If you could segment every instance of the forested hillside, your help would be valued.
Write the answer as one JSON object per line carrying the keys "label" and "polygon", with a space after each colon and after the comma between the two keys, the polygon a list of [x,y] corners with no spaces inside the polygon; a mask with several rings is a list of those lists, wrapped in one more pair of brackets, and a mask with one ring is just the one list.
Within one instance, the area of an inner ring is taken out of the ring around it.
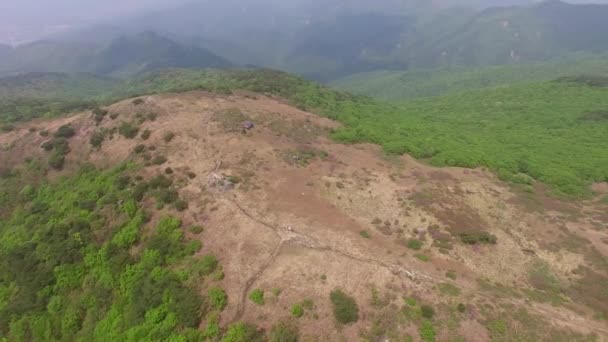
{"label": "forested hillside", "polygon": [[404,102],[416,98],[437,96],[457,93],[469,90],[500,86],[537,81],[547,81],[562,77],[576,75],[608,75],[608,59],[600,57],[583,57],[571,58],[550,62],[482,67],[449,67],[432,69],[405,71],[385,70],[368,72],[356,74],[330,82],[331,86],[358,94],[370,96],[380,100],[392,102]]}

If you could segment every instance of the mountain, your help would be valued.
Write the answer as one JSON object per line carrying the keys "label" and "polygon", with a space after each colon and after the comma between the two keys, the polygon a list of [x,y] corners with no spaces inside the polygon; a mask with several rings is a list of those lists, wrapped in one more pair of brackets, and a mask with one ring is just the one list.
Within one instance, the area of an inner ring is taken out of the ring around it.
{"label": "mountain", "polygon": [[[0,126],[0,334],[10,341],[212,341],[235,342],[290,341],[479,341],[597,341],[607,337],[608,283],[608,187],[592,181],[607,181],[608,82],[582,78],[481,91],[412,103],[403,108],[341,93],[288,74],[268,70],[194,71],[181,69],[138,76],[133,85],[170,93],[142,95],[66,116]],[[578,194],[584,197],[565,199],[551,195],[548,189]],[[386,152],[411,152],[425,161]],[[247,120],[255,124],[251,130],[241,130]],[[468,168],[432,166],[428,164],[460,165]]]}
{"label": "mountain", "polygon": [[95,56],[94,60],[91,64],[91,71],[98,74],[120,76],[130,75],[152,70],[170,67],[197,68],[222,68],[232,66],[228,61],[202,48],[196,47],[184,46],[154,33],[147,32],[129,37],[122,37],[117,39]]}
{"label": "mountain", "polygon": [[[598,53],[608,51],[608,36],[602,34],[608,27],[608,21],[604,20],[608,15],[608,5],[573,5],[553,0],[529,7],[492,8],[475,15],[464,24],[453,27],[440,36],[433,38],[422,35],[423,39],[413,43],[408,59],[413,67],[433,67],[445,65],[464,65],[471,66],[508,64],[541,61],[582,52]],[[428,24],[432,26],[436,24],[432,21]]]}
{"label": "mountain", "polygon": [[99,49],[95,44],[88,43],[58,42],[54,41],[41,41],[19,46],[10,50],[0,62],[0,75],[14,75],[22,73],[35,72],[73,72],[88,71],[86,65],[92,60]]}
{"label": "mountain", "polygon": [[9,50],[6,55],[0,62],[0,75],[13,75],[31,72],[84,72],[123,77],[155,69],[167,67],[214,68],[230,67],[231,63],[203,48],[183,45],[151,32],[145,32],[140,34],[119,37],[104,46],[87,43],[56,41],[41,41],[22,46]]}

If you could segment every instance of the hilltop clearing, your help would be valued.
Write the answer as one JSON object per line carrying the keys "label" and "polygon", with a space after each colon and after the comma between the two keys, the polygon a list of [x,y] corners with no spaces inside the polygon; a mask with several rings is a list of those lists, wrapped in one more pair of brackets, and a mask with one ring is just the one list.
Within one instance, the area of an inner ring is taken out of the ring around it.
{"label": "hilltop clearing", "polygon": [[[532,194],[509,186],[482,169],[434,168],[406,156],[385,155],[377,146],[363,144],[343,145],[329,138],[332,131],[343,129],[338,123],[294,107],[282,98],[237,90],[232,95],[193,91],[179,94],[162,94],[128,99],[100,109],[58,119],[30,121],[0,135],[2,175],[0,237],[2,260],[29,260],[28,269],[44,270],[40,278],[21,277],[9,262],[1,265],[0,333],[10,339],[31,338],[81,339],[170,338],[249,341],[283,334],[299,335],[302,340],[370,340],[408,338],[443,341],[453,338],[468,340],[604,340],[608,335],[605,323],[608,299],[604,285],[608,280],[608,206],[599,199],[571,202],[548,197],[540,184]],[[249,121],[255,126],[243,132],[242,123]],[[598,183],[598,193],[606,189]]]}

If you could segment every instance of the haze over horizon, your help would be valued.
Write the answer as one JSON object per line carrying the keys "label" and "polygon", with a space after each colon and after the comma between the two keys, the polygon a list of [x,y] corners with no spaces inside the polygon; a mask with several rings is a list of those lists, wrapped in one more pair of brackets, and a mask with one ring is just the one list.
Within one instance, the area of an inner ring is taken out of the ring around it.
{"label": "haze over horizon", "polygon": [[[207,2],[212,4],[215,0],[128,0],[124,1],[112,0],[101,2],[94,0],[57,0],[52,2],[39,0],[8,0],[0,3],[0,43],[12,43],[17,44],[43,38],[47,35],[70,30],[71,28],[93,24],[97,22],[117,19],[144,14],[148,12],[174,8],[187,3],[202,3]],[[453,4],[461,4],[477,6],[485,2],[477,0],[446,0],[441,2],[443,6],[449,6]],[[516,1],[512,0],[491,1],[492,5],[532,3],[536,0]],[[595,3],[608,4],[608,0],[568,0],[569,3]],[[255,0],[278,5],[286,5],[285,1],[277,2],[273,0]],[[289,0],[290,3],[296,4],[303,0]],[[344,1],[344,3],[351,3],[357,1]],[[249,0],[246,4],[252,4]]]}

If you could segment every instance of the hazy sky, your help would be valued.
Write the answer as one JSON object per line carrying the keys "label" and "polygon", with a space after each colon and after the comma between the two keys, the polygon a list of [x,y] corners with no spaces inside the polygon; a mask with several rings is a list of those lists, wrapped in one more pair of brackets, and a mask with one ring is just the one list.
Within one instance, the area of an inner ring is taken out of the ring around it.
{"label": "hazy sky", "polygon": [[28,20],[41,20],[45,22],[69,18],[74,19],[91,20],[115,16],[127,15],[137,11],[148,9],[154,9],[173,6],[183,3],[188,2],[188,0],[0,0],[0,19],[9,21],[22,23]]}

